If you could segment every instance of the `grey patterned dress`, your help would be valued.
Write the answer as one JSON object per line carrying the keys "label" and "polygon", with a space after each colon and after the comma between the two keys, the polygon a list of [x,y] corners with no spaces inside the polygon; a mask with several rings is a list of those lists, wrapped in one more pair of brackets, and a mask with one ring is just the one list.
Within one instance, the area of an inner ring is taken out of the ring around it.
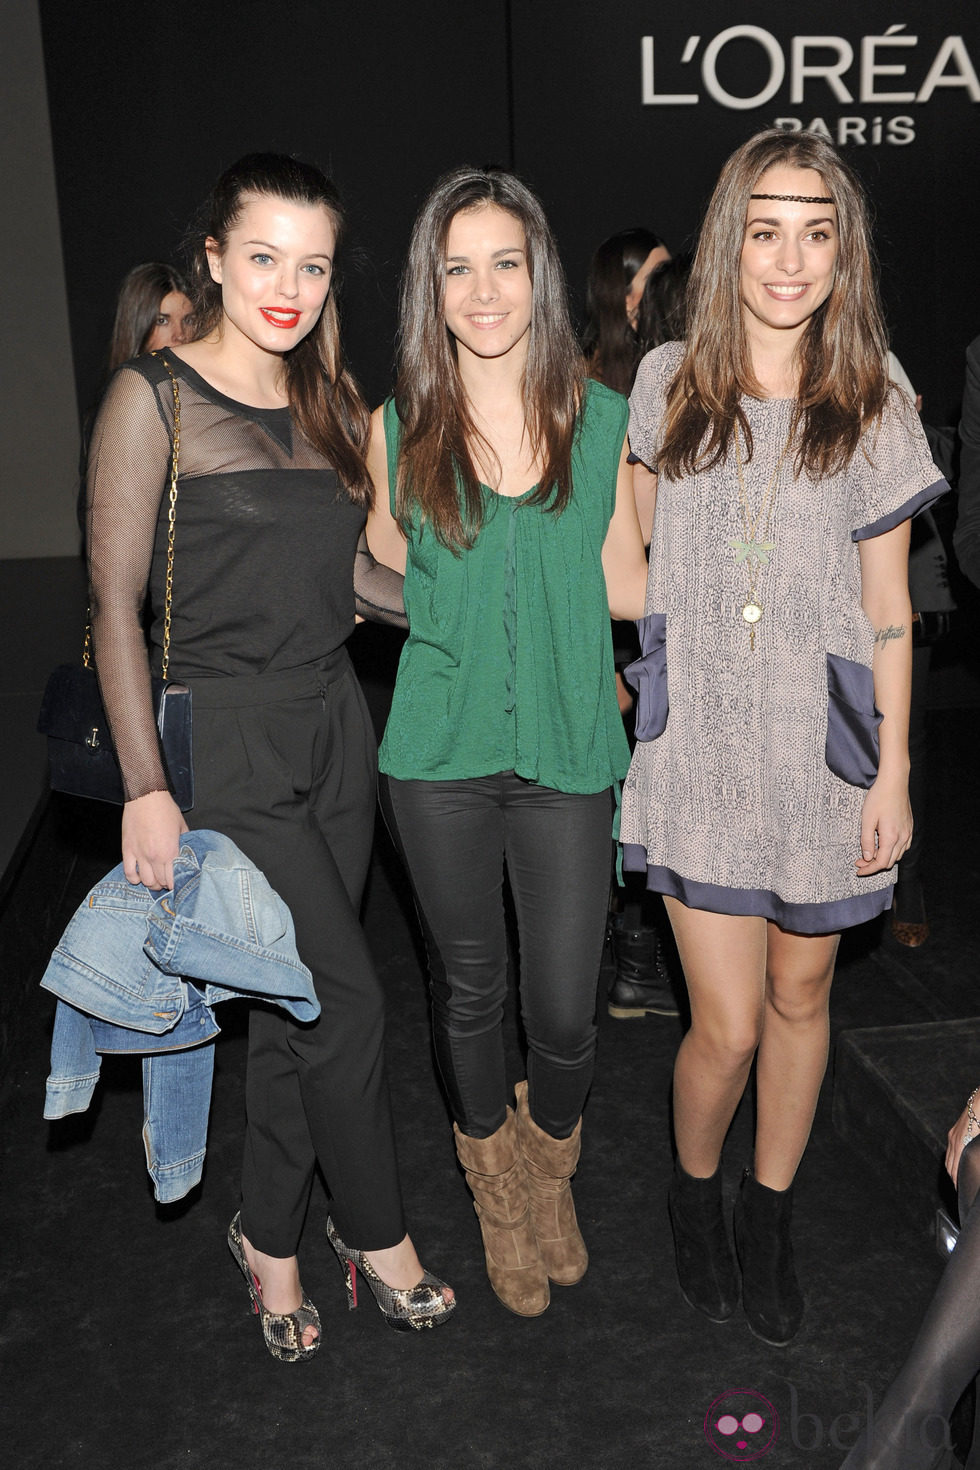
{"label": "grey patterned dress", "polygon": [[[775,543],[756,563],[755,599],[763,609],[752,645],[742,608],[749,601],[751,564],[740,550],[746,539],[734,459],[680,481],[659,480],[644,618],[639,625],[643,655],[626,673],[637,688],[637,744],[623,793],[621,830],[626,870],[647,870],[648,885],[696,907],[724,913],[762,915],[797,933],[827,933],[862,922],[887,908],[896,872],[857,875],[862,802],[877,769],[878,743],[872,674],[873,630],[862,606],[858,541],[885,532],[929,504],[948,488],[935,468],[916,415],[894,389],[878,427],[842,474],[819,480],[795,473],[791,449],[783,465],[767,534],[761,523],[753,539]],[[667,388],[682,358],[683,344],[669,343],[645,357],[629,403],[632,453],[655,470]],[[792,400],[746,400],[742,401],[754,438],[754,456],[743,468],[749,512],[754,516],[776,471],[789,431]]]}

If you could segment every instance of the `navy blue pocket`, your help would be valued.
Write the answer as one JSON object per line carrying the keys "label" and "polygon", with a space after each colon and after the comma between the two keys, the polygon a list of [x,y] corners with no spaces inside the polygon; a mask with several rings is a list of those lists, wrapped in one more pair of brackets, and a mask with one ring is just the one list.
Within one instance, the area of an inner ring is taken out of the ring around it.
{"label": "navy blue pocket", "polygon": [[642,656],[624,669],[624,676],[637,692],[635,736],[638,741],[650,741],[660,736],[665,729],[669,710],[666,652],[666,614],[652,613],[637,621]]}
{"label": "navy blue pocket", "polygon": [[869,788],[877,777],[879,757],[878,727],[883,717],[874,704],[873,672],[865,665],[838,655],[827,653],[828,712],[826,746],[826,763],[832,772],[850,784],[864,788]]}

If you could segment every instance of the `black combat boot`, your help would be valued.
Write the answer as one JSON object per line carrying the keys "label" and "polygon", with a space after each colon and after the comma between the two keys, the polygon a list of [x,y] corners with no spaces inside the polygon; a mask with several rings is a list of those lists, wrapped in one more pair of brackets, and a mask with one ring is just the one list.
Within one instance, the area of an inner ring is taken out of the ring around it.
{"label": "black combat boot", "polygon": [[642,924],[629,925],[627,915],[619,914],[612,918],[610,929],[612,950],[616,968],[616,978],[609,991],[608,1002],[609,1015],[619,1019],[640,1018],[647,1014],[678,1016],[678,1010],[670,975],[664,957],[662,940],[656,927]]}

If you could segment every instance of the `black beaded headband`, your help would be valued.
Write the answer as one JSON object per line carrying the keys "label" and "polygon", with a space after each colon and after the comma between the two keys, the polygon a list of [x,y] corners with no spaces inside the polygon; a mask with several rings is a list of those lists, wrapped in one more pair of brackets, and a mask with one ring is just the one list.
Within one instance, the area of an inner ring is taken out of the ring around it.
{"label": "black beaded headband", "polygon": [[790,202],[797,202],[807,204],[833,204],[834,200],[827,196],[802,196],[787,194],[754,193],[749,196],[753,199],[776,200]]}

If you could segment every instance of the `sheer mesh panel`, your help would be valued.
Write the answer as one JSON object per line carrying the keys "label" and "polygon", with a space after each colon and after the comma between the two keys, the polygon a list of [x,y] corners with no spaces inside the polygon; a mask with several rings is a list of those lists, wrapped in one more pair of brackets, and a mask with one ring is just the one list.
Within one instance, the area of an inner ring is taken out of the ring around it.
{"label": "sheer mesh panel", "polygon": [[[260,410],[236,403],[217,392],[186,365],[171,358],[180,384],[181,421],[170,678],[187,679],[283,671],[319,661],[343,643],[353,627],[355,555],[360,613],[381,621],[404,623],[400,576],[375,563],[360,540],[365,514],[344,493],[331,466],[295,429],[288,409]],[[149,668],[160,671],[173,413],[172,383],[162,362],[148,357],[120,369],[110,385],[93,430],[88,473],[88,533],[93,641],[101,690],[121,766],[127,799],[166,788],[150,701]],[[150,658],[142,628],[149,592]]]}
{"label": "sheer mesh panel", "polygon": [[375,560],[368,547],[366,533],[362,531],[358,544],[354,567],[354,590],[356,611],[362,618],[387,625],[407,629],[408,623],[404,610],[403,592],[404,576]]}

